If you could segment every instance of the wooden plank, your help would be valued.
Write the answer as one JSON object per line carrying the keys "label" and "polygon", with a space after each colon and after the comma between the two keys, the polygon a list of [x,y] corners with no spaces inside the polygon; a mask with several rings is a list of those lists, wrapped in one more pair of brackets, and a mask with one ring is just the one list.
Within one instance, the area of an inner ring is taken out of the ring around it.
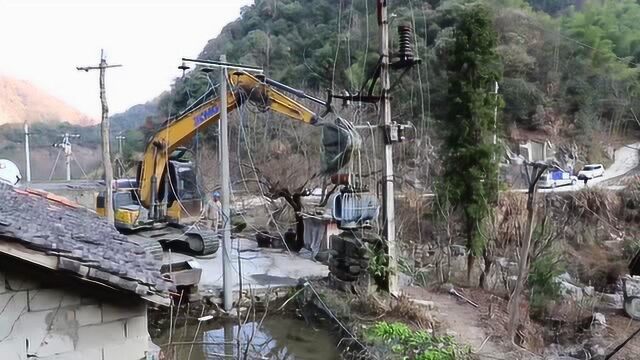
{"label": "wooden plank", "polygon": [[2,241],[0,244],[0,252],[23,260],[28,262],[54,270],[58,271],[58,256],[49,256],[37,251],[28,248],[21,244],[14,242],[8,242]]}

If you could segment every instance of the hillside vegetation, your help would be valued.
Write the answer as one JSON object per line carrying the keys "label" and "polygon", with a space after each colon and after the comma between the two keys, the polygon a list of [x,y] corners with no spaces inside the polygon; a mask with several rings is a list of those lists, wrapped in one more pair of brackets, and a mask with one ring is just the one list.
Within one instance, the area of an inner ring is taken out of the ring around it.
{"label": "hillside vegetation", "polygon": [[[584,158],[595,157],[604,142],[638,128],[638,63],[640,55],[640,5],[634,0],[607,1],[603,0],[488,0],[498,38],[497,51],[500,57],[500,71],[504,77],[499,89],[505,104],[501,118],[503,137],[509,138],[515,129],[521,132],[538,131],[559,142],[576,141]],[[326,88],[356,93],[365,85],[365,80],[378,59],[378,29],[374,1],[356,0],[335,2],[326,0],[257,0],[254,5],[243,8],[239,19],[227,25],[219,36],[209,41],[201,53],[200,58],[217,60],[222,53],[231,61],[262,66],[271,77],[297,87],[323,94]],[[441,130],[447,127],[447,64],[454,28],[462,11],[476,2],[465,0],[399,0],[391,3],[392,48],[397,49],[396,27],[400,24],[413,24],[416,52],[423,62],[411,75],[403,78],[394,92],[394,116],[399,120],[412,122],[437,140]],[[184,78],[177,79],[171,91],[160,99],[161,114],[174,114],[197,99],[206,91],[210,81],[203,72],[193,71]],[[375,117],[362,120],[375,121]]]}
{"label": "hillside vegetation", "polygon": [[[489,6],[494,29],[498,36],[496,51],[499,56],[497,71],[501,74],[500,94],[504,104],[498,122],[501,137],[507,144],[533,136],[549,138],[553,142],[579,149],[575,155],[583,161],[601,161],[606,144],[628,136],[640,127],[638,63],[640,59],[640,5],[634,0],[484,0]],[[378,28],[374,0],[256,0],[254,5],[243,7],[240,18],[224,27],[220,34],[205,45],[199,57],[216,61],[222,53],[230,61],[262,66],[269,77],[323,97],[326,90],[357,92],[368,87],[367,79],[378,59]],[[399,24],[411,24],[415,30],[414,49],[423,62],[399,81],[392,94],[394,120],[411,122],[417,126],[418,146],[403,147],[401,166],[411,167],[411,159],[434,165],[421,167],[425,171],[439,168],[434,153],[449,125],[445,118],[449,108],[447,97],[449,56],[455,27],[463,11],[478,1],[462,0],[398,0],[391,2],[391,49],[398,49],[396,29]],[[145,138],[159,122],[178,113],[201,98],[212,84],[217,84],[217,75],[194,70],[175,80],[171,90],[146,104],[137,105],[124,113],[113,116],[113,135],[127,135],[127,150],[132,155],[143,148]],[[337,108],[356,122],[377,122],[377,110],[372,105],[343,111],[338,104]],[[262,125],[267,134],[296,148],[301,147],[294,133],[284,137],[273,130],[274,125]],[[98,140],[86,138],[91,148]],[[400,75],[393,73],[392,84]]]}

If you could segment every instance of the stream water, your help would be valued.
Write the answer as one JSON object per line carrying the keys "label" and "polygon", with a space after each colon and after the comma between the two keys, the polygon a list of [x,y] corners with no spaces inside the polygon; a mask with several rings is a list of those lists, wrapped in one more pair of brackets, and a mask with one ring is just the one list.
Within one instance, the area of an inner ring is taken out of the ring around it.
{"label": "stream water", "polygon": [[305,321],[287,317],[276,317],[266,317],[260,326],[259,321],[246,323],[240,326],[237,321],[213,321],[201,322],[199,330],[197,323],[178,325],[173,334],[170,346],[168,331],[164,331],[153,339],[154,344],[161,345],[166,360],[245,359],[312,360],[336,360],[340,359],[335,340],[328,331],[308,325]]}

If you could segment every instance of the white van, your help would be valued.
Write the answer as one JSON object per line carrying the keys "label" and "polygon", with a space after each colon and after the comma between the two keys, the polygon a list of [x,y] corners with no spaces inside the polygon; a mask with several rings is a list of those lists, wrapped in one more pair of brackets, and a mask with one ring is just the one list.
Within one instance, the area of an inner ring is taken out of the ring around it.
{"label": "white van", "polygon": [[603,176],[605,171],[604,166],[601,164],[587,164],[589,165],[585,165],[581,171],[579,171],[578,176],[579,179],[585,179],[583,178],[592,179],[598,177]]}
{"label": "white van", "polygon": [[555,169],[557,170],[550,170],[544,173],[539,179],[538,186],[542,188],[552,188],[560,186],[571,185],[575,185],[579,179],[575,176],[572,176],[569,172]]}

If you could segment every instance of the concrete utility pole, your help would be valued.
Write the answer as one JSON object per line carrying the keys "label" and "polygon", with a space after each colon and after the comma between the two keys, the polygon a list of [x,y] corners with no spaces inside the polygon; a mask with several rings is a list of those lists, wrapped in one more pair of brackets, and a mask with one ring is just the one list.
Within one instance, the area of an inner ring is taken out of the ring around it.
{"label": "concrete utility pole", "polygon": [[101,50],[101,58],[99,66],[85,67],[77,67],[77,70],[81,70],[87,72],[90,70],[99,70],[99,76],[100,96],[102,108],[101,130],[102,142],[102,156],[105,180],[105,206],[107,218],[110,223],[114,223],[114,212],[112,202],[112,193],[113,171],[110,153],[110,126],[108,116],[108,108],[105,91],[105,70],[108,68],[120,67],[123,65],[107,65],[103,50]]}
{"label": "concrete utility pole", "polygon": [[65,154],[66,176],[66,180],[69,181],[71,180],[71,162],[73,154],[70,139],[72,137],[77,138],[81,135],[65,133],[63,136],[63,140],[61,145],[63,150]]}
{"label": "concrete utility pole", "polygon": [[[393,167],[392,144],[386,141],[384,132],[381,132],[383,137],[381,142],[383,149],[384,162],[383,165],[383,176],[382,195],[383,199],[382,214],[384,229],[384,236],[387,242],[388,250],[388,269],[389,293],[394,294],[398,293],[397,278],[397,253],[395,233],[394,189],[394,172]],[[387,0],[378,0],[378,16],[381,42],[380,46],[381,64],[381,70],[380,74],[382,90],[381,99],[381,120],[382,126],[387,126],[392,125],[389,92],[390,94],[390,78],[389,29]]]}
{"label": "concrete utility pole", "polygon": [[25,120],[24,127],[25,139],[25,143],[26,173],[26,179],[27,183],[31,183],[31,173],[30,154],[29,137],[30,135],[28,125],[28,124]]}
{"label": "concrete utility pole", "polygon": [[[231,252],[231,232],[230,209],[230,171],[229,158],[228,135],[227,102],[227,67],[222,67],[220,73],[220,132],[221,172],[221,192],[223,235],[222,249],[223,255],[223,290],[224,302],[223,304],[225,311],[229,311],[233,306],[232,297],[232,270],[230,254]],[[226,62],[226,56],[221,54],[220,62]]]}
{"label": "concrete utility pole", "polygon": [[122,157],[123,153],[123,142],[126,138],[125,136],[119,135],[115,137],[118,142],[118,152],[120,157]]}
{"label": "concrete utility pole", "polygon": [[[78,134],[72,134],[66,133],[61,135],[62,137],[62,142],[58,144],[54,144],[54,148],[55,147],[61,148],[64,153],[65,159],[66,177],[66,181],[71,181],[71,160],[73,159],[73,155],[72,148],[70,140],[72,138],[78,138],[81,136]],[[54,164],[54,170],[56,165]],[[57,158],[56,161],[57,163]]]}
{"label": "concrete utility pole", "polygon": [[[220,61],[215,61],[200,59],[195,59],[183,58],[182,62],[191,62],[209,68],[213,67],[217,68],[221,68],[220,83],[220,96],[219,111],[220,115],[219,126],[219,136],[221,175],[221,198],[223,226],[222,225],[223,239],[222,245],[223,259],[223,306],[226,311],[232,310],[233,302],[233,283],[232,276],[233,269],[231,263],[231,219],[230,204],[231,188],[229,158],[227,106],[228,101],[227,94],[228,68],[236,69],[256,73],[263,73],[262,69],[254,66],[230,63],[226,62],[226,56],[221,54]],[[213,116],[218,113],[209,115]],[[237,274],[241,277],[241,273]]]}

